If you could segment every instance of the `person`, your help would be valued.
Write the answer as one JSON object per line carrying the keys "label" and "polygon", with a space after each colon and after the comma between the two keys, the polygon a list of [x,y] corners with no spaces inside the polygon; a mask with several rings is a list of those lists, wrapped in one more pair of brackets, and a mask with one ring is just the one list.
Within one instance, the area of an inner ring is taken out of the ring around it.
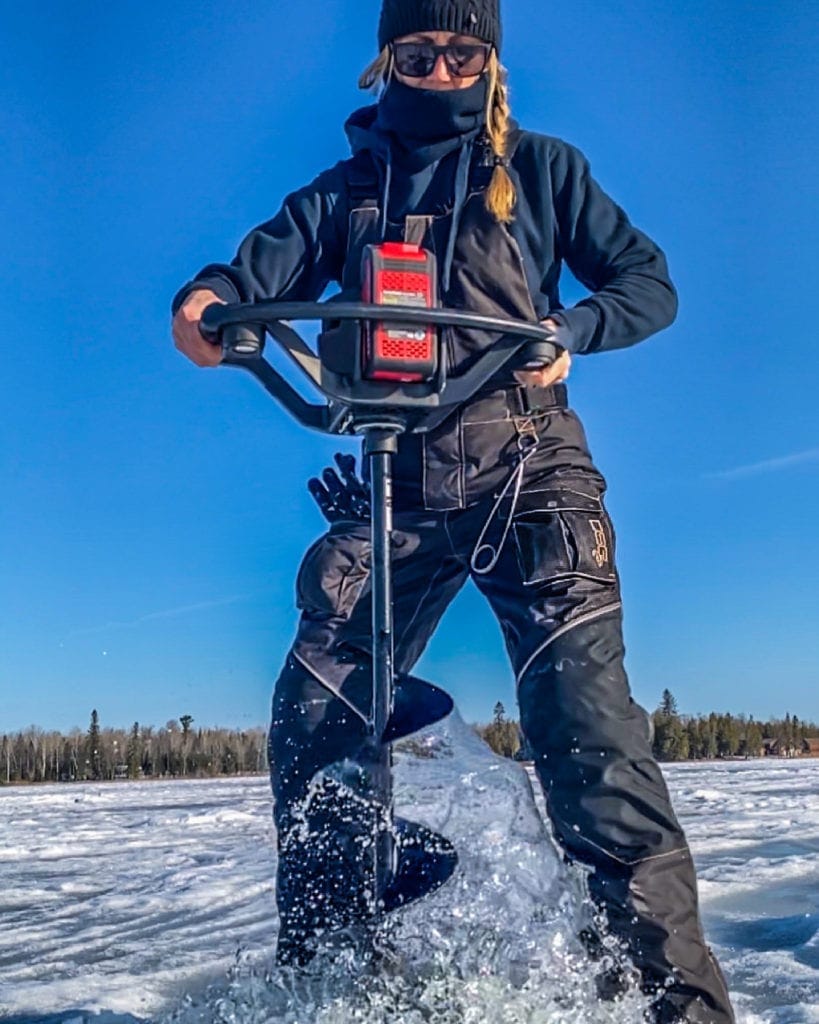
{"label": "person", "polygon": [[[345,125],[353,154],[286,198],[278,214],[245,237],[232,264],[207,265],[174,299],[173,332],[177,347],[198,366],[216,366],[222,355],[197,329],[202,312],[210,303],[318,299],[332,281],[348,296],[361,296],[361,253],[367,243],[405,240],[435,252],[442,305],[498,317],[541,321],[552,329],[560,355],[548,366],[519,365],[502,371],[428,435],[403,434],[394,461],[394,526],[392,538],[396,671],[407,674],[417,662],[447,605],[469,577],[477,584],[499,621],[516,678],[522,731],[532,753],[554,833],[567,858],[590,868],[589,893],[638,970],[656,1023],[727,1024],[735,1020],[723,976],[702,935],[692,857],[651,750],[649,717],[632,699],[625,670],[614,532],[603,501],[606,481],[593,463],[581,423],[567,404],[566,381],[573,358],[632,345],[672,323],[677,298],[662,252],[596,183],[582,154],[563,140],[522,130],[511,117],[505,71],[500,63],[501,23],[498,0],[383,0],[378,32],[380,55],[362,76],[360,86],[379,90],[377,102],[354,113]],[[269,747],[279,850],[280,960],[298,963],[308,958],[314,936],[345,921],[332,915],[357,904],[349,853],[356,841],[356,812],[331,786],[314,820],[303,814],[304,801],[322,768],[358,757],[371,693],[371,619],[367,515],[341,515],[305,556],[297,578],[298,633],[276,684]],[[445,328],[448,372],[462,372],[497,336]],[[590,294],[570,309],[560,303],[559,277],[564,262]],[[316,897],[316,874],[324,887],[343,893],[334,908]],[[326,847],[327,827],[338,848]]]}

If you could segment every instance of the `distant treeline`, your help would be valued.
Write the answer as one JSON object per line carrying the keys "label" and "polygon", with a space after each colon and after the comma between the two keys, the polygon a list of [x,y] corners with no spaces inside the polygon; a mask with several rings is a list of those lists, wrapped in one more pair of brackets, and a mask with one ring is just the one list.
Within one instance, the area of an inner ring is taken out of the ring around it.
{"label": "distant treeline", "polygon": [[267,768],[266,731],[260,727],[241,731],[222,728],[193,729],[193,716],[184,715],[159,728],[134,723],[130,730],[102,728],[95,709],[87,732],[76,728],[67,735],[34,727],[0,737],[0,784],[21,783],[180,777],[207,777],[262,772]]}
{"label": "distant treeline", "polygon": [[757,720],[750,716],[712,713],[706,716],[679,715],[676,701],[671,692],[665,689],[659,706],[652,716],[654,726],[653,749],[658,760],[671,761],[733,757],[763,757],[768,756],[793,757],[805,755],[814,756],[819,753],[819,726],[789,713],[780,719]]}
{"label": "distant treeline", "polygon": [[[692,716],[679,714],[676,700],[669,690],[664,690],[659,706],[651,716],[653,727],[652,747],[654,756],[661,761],[673,761],[738,757],[780,757],[819,756],[819,725],[787,713],[782,719],[757,720],[752,716],[711,713],[707,715]],[[476,730],[495,752],[504,756],[526,760],[531,756],[521,735],[517,721],[507,719],[503,705],[499,703],[495,706],[492,724],[476,726]]]}
{"label": "distant treeline", "polygon": [[[136,721],[130,730],[101,727],[97,710],[93,710],[88,730],[75,729],[66,735],[56,731],[47,732],[34,726],[20,732],[0,736],[0,784],[181,777],[214,777],[267,771],[267,731],[260,727],[240,731],[223,728],[194,729],[191,714],[167,722],[164,727],[142,726]],[[679,715],[674,696],[666,689],[653,715],[653,754],[661,761],[745,757],[819,755],[819,725],[788,714],[781,719],[755,720],[752,716],[721,714],[693,716]],[[492,723],[475,725],[474,729],[498,755],[523,760],[530,758],[517,721],[507,718],[502,702],[495,705]]]}

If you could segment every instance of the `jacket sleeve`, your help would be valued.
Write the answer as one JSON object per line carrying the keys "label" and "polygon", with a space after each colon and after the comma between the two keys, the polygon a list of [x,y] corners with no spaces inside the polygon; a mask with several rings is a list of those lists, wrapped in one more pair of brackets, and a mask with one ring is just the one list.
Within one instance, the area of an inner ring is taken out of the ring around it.
{"label": "jacket sleeve", "polygon": [[573,307],[552,314],[566,329],[565,347],[576,353],[589,353],[627,347],[668,326],[677,314],[677,295],[669,276],[665,256],[652,240],[632,225],[624,211],[604,192],[591,175],[588,160],[574,147],[561,143],[553,154],[550,164],[554,210],[560,254],[574,275],[592,294]]}
{"label": "jacket sleeve", "polygon": [[317,177],[310,185],[288,195],[276,216],[255,228],[244,238],[231,264],[209,264],[179,291],[173,301],[171,310],[175,313],[189,293],[199,288],[209,288],[228,303],[274,300],[293,301],[317,301],[331,281],[340,279],[346,252],[346,211],[340,208],[347,203],[342,164]]}

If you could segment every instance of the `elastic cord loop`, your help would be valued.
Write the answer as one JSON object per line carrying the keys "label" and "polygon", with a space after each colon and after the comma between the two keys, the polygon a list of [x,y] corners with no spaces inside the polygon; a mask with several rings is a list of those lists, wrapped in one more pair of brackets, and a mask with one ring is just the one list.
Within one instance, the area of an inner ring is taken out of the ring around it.
{"label": "elastic cord loop", "polygon": [[[481,531],[470,559],[470,566],[475,575],[485,575],[492,571],[497,564],[509,533],[517,506],[522,485],[526,464],[537,450],[537,437],[527,450],[521,452],[520,460],[501,491]],[[497,548],[485,542],[486,535],[503,501],[513,484],[514,488],[511,507],[500,541]],[[490,560],[485,566],[479,567],[477,563],[485,553],[489,554]],[[521,444],[523,437],[517,443]]]}

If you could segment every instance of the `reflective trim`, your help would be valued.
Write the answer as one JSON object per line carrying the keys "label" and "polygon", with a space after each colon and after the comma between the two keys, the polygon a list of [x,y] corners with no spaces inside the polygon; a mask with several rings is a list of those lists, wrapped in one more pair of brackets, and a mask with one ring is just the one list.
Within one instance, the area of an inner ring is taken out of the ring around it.
{"label": "reflective trim", "polygon": [[371,725],[371,719],[360,711],[354,704],[344,697],[340,689],[323,677],[312,667],[294,650],[291,653],[293,658],[322,686],[341,702],[367,725]]}
{"label": "reflective trim", "polygon": [[622,608],[622,602],[618,601],[581,615],[557,629],[532,653],[516,677],[516,686],[519,686],[525,674],[531,666],[534,660],[553,642],[578,626],[588,623]]}

